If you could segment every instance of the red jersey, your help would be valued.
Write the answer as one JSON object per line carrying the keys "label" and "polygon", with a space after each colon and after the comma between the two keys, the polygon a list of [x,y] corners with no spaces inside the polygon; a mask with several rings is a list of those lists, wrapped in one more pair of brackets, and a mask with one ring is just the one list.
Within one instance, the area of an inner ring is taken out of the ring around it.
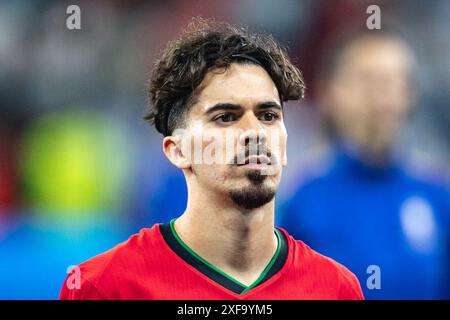
{"label": "red jersey", "polygon": [[294,239],[283,229],[276,228],[275,232],[278,238],[278,247],[276,253],[260,277],[250,286],[244,285],[210,264],[195,253],[178,237],[172,223],[154,225],[151,229],[147,227],[112,249],[94,257],[80,265],[78,271],[78,286],[67,284],[74,277],[70,273],[60,292],[60,299],[141,299],[206,300],[287,299],[363,299],[363,295],[358,281],[354,274],[338,263],[314,251],[302,242]]}

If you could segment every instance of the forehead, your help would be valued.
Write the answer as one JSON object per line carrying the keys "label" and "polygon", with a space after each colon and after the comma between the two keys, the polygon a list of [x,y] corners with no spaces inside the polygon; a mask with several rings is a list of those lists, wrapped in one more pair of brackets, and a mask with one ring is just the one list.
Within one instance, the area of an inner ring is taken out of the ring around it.
{"label": "forehead", "polygon": [[192,113],[202,113],[210,107],[218,103],[231,103],[240,105],[249,108],[259,103],[272,101],[280,103],[278,91],[273,81],[269,75],[262,67],[251,64],[244,64],[232,63],[228,68],[219,70],[213,70],[207,73],[199,88],[200,88],[196,102],[192,108]]}
{"label": "forehead", "polygon": [[389,73],[396,73],[398,74],[409,73],[413,67],[414,61],[413,55],[410,48],[400,40],[393,38],[369,38],[359,40],[344,51],[341,63],[341,68],[357,70],[370,72]]}

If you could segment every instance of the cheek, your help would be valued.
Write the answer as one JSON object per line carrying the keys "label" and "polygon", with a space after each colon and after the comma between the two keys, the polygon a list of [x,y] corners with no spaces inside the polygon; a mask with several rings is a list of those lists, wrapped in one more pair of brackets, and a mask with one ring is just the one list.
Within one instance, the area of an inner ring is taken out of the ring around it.
{"label": "cheek", "polygon": [[279,129],[271,131],[269,135],[268,146],[268,147],[273,154],[279,161],[280,164],[285,165],[286,165],[287,159],[286,153],[287,137],[287,132],[285,127],[283,123]]}
{"label": "cheek", "polygon": [[287,147],[286,149],[287,141],[287,134],[285,133],[281,139],[280,146],[280,158],[282,166],[286,166],[287,164]]}
{"label": "cheek", "polygon": [[192,136],[190,150],[195,163],[198,164],[206,164],[214,166],[216,169],[221,170],[219,166],[224,166],[230,163],[235,157],[242,146],[239,143],[239,131],[230,129],[207,129],[209,130],[204,130]]}
{"label": "cheek", "polygon": [[192,171],[198,181],[202,181],[208,185],[215,185],[222,186],[230,179],[231,175],[230,171],[229,166],[221,164],[207,164],[201,163],[203,164],[196,164],[192,165]]}
{"label": "cheek", "polygon": [[397,117],[401,118],[406,116],[409,113],[413,103],[410,92],[406,90],[400,91],[399,89],[399,91],[395,97],[394,104],[394,111]]}
{"label": "cheek", "polygon": [[348,79],[348,82],[343,81],[339,83],[335,83],[331,88],[330,94],[331,100],[331,108],[330,112],[335,113],[339,113],[337,116],[340,118],[348,118],[363,116],[367,108],[366,106],[368,97],[370,96],[366,89],[368,89],[363,85],[356,79]]}

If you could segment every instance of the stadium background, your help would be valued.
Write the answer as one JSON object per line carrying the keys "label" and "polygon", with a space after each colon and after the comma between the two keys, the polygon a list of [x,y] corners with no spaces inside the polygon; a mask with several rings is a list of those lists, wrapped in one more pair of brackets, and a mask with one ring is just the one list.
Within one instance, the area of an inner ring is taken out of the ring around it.
{"label": "stadium background", "polygon": [[[184,208],[186,192],[181,173],[169,164],[161,151],[161,136],[142,119],[146,108],[145,86],[154,59],[167,42],[175,37],[193,16],[201,16],[250,26],[254,29],[271,33],[284,44],[288,45],[305,76],[307,85],[314,80],[314,68],[326,38],[350,24],[365,25],[367,5],[378,4],[381,8],[382,22],[392,20],[409,35],[419,60],[420,106],[401,138],[402,156],[410,167],[449,182],[450,162],[450,26],[450,0],[377,1],[259,0],[212,1],[208,0],[124,1],[75,1],[81,8],[81,30],[67,30],[66,25],[66,9],[68,4],[61,1],[10,1],[0,2],[0,299],[56,299],[66,274],[67,267],[78,263],[117,244],[141,228],[180,214]],[[286,125],[289,133],[288,156],[289,160],[276,204],[283,204],[296,187],[295,175],[320,151],[323,144],[319,132],[319,122],[313,101],[314,88],[308,88],[306,100],[286,109]]]}

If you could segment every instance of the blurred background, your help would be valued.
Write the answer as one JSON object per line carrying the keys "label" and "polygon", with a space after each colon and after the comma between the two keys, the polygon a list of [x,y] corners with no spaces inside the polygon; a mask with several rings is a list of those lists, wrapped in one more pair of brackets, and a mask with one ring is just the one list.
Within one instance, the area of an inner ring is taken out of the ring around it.
{"label": "blurred background", "polygon": [[[174,39],[195,15],[249,26],[253,30],[271,33],[286,47],[305,76],[308,89],[304,101],[288,104],[285,109],[285,121],[289,135],[288,162],[277,198],[277,223],[316,250],[342,263],[357,275],[367,299],[422,299],[449,298],[449,243],[450,200],[448,190],[450,177],[450,0],[399,0],[395,1],[335,0],[247,0],[215,1],[207,0],[123,1],[45,1],[5,0],[0,2],[0,299],[56,299],[70,265],[75,265],[122,242],[139,229],[180,215],[185,208],[186,190],[182,173],[170,165],[161,151],[161,136],[143,120],[147,102],[145,87],[154,61],[169,40]],[[367,6],[377,4],[381,10],[381,27],[392,24],[407,39],[407,43],[394,36],[340,40],[354,29],[366,28]],[[67,30],[68,4],[77,4],[81,10],[81,30]],[[381,273],[381,283],[374,282],[368,265],[379,266]],[[327,65],[327,55],[333,62]]]}

